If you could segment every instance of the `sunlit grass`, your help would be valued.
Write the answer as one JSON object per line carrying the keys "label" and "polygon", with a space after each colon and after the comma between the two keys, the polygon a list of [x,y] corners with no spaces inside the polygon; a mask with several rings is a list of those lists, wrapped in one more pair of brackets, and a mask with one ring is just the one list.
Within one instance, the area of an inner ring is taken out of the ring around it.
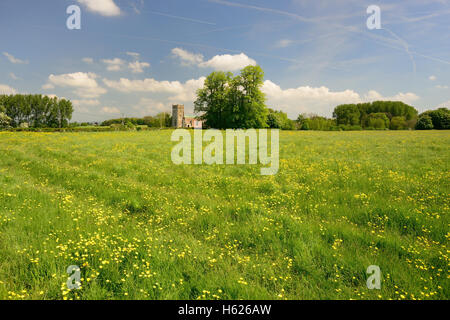
{"label": "sunlit grass", "polygon": [[[0,299],[376,299],[449,299],[448,239],[449,235],[449,158],[450,132],[282,132],[280,136],[280,172],[275,176],[260,176],[260,166],[174,166],[170,159],[170,131],[146,132],[72,133],[0,133]],[[368,290],[366,286],[366,270],[369,265],[379,265],[382,272],[382,290]],[[66,268],[71,265],[81,266],[82,286],[81,290],[68,290]]]}

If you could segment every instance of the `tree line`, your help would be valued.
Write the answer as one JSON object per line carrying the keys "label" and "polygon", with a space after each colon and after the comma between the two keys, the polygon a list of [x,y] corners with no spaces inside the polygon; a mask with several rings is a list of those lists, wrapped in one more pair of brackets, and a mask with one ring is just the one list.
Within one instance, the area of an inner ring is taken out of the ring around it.
{"label": "tree line", "polygon": [[198,117],[205,122],[205,126],[218,129],[239,128],[243,129],[252,128],[276,128],[290,130],[377,130],[435,129],[449,129],[449,110],[445,108],[426,112],[420,115],[415,108],[400,101],[379,101],[364,103],[339,105],[334,109],[333,118],[302,114],[295,120],[289,119],[286,113],[267,108],[265,95],[261,90],[264,79],[264,71],[258,66],[249,66],[240,71],[239,75],[235,76],[229,72],[213,72],[206,79],[203,88],[197,91],[197,98],[195,102],[195,112],[202,114]]}
{"label": "tree line", "polygon": [[333,116],[336,120],[336,125],[341,126],[348,126],[361,127],[361,129],[389,129],[393,130],[406,129],[413,129],[417,123],[418,111],[413,107],[399,101],[376,101],[370,103],[346,104],[338,106],[334,109]]}
{"label": "tree line", "polygon": [[15,127],[52,128],[61,128],[68,127],[74,110],[71,101],[64,99],[59,99],[56,97],[51,97],[40,95],[28,95],[17,94],[13,95],[0,95],[0,127]]}
{"label": "tree line", "polygon": [[[206,78],[203,88],[197,91],[197,97],[194,103],[195,112],[201,114],[198,118],[204,121],[204,127],[220,129],[276,128],[286,130],[383,130],[388,129],[392,130],[415,129],[421,130],[434,129],[450,129],[450,109],[444,108],[425,112],[419,115],[415,108],[399,101],[377,101],[368,103],[350,104],[339,105],[334,109],[333,118],[329,118],[313,115],[300,114],[296,120],[291,120],[285,112],[274,110],[266,106],[266,98],[261,89],[264,81],[264,73],[260,66],[248,66],[235,76],[230,72],[213,72]],[[18,95],[0,95],[0,127],[65,128],[76,124],[70,122],[73,111],[73,104],[68,100],[39,95]],[[101,126],[132,128],[137,126],[160,127],[171,127],[172,119],[170,114],[164,112],[154,116],[149,116],[141,118],[121,118],[104,121]]]}
{"label": "tree line", "polygon": [[422,130],[429,130],[433,129],[442,130],[446,130],[450,129],[450,110],[447,108],[438,108],[440,109],[427,111],[420,115],[415,129]]}
{"label": "tree line", "polygon": [[131,128],[138,126],[145,126],[157,128],[162,127],[166,128],[171,127],[172,123],[172,117],[169,113],[163,112],[153,116],[147,116],[140,118],[133,117],[129,118],[120,118],[107,120],[101,123],[101,126],[112,126],[117,125],[126,127]]}
{"label": "tree line", "polygon": [[393,101],[378,101],[373,103],[346,105],[341,105],[335,108],[332,119],[327,118],[315,115],[299,115],[296,122],[298,130],[319,130],[323,131],[336,130],[409,130],[413,129],[420,130],[425,130],[438,129],[436,130],[450,129],[450,110],[446,108],[440,108],[436,110],[427,111],[419,115],[417,111],[412,107],[401,102]]}

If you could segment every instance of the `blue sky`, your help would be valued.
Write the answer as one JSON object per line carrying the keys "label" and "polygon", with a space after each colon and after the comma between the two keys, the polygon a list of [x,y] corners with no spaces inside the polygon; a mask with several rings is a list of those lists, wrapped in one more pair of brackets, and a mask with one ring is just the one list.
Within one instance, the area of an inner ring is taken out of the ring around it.
{"label": "blue sky", "polygon": [[[171,103],[182,103],[191,113],[196,90],[202,86],[204,77],[216,70],[237,71],[247,64],[258,64],[265,70],[265,83],[263,87],[269,107],[285,111],[292,119],[301,113],[312,113],[329,116],[337,104],[386,99],[401,100],[422,110],[444,106],[450,107],[450,0],[410,0],[406,1],[324,0],[169,0],[161,1],[139,0],[0,0],[0,93],[39,93],[71,99],[75,106],[74,121],[100,121],[112,117],[153,115],[161,111],[171,111]],[[66,7],[77,4],[81,9],[81,30],[68,30]],[[369,4],[381,7],[381,29],[369,30],[365,24],[370,15],[366,11]]]}

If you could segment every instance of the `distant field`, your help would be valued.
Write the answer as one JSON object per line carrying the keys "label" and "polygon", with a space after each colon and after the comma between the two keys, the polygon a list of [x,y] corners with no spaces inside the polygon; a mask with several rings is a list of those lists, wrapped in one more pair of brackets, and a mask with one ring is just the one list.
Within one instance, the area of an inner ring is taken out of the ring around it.
{"label": "distant field", "polygon": [[[280,132],[280,172],[275,176],[260,176],[259,166],[174,166],[171,161],[171,131],[88,133],[0,133],[0,299],[392,299],[450,299],[449,280],[450,132]],[[366,268],[371,265],[379,265],[382,273],[382,290],[368,290]],[[81,266],[81,290],[68,290],[66,268],[71,265]]]}

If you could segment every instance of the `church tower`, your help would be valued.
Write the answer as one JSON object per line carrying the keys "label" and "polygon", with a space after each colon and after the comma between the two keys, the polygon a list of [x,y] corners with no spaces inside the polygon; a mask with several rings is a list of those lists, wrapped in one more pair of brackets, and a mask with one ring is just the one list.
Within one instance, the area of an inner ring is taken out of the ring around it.
{"label": "church tower", "polygon": [[172,108],[172,127],[178,128],[182,128],[183,127],[184,113],[184,105],[173,105]]}

